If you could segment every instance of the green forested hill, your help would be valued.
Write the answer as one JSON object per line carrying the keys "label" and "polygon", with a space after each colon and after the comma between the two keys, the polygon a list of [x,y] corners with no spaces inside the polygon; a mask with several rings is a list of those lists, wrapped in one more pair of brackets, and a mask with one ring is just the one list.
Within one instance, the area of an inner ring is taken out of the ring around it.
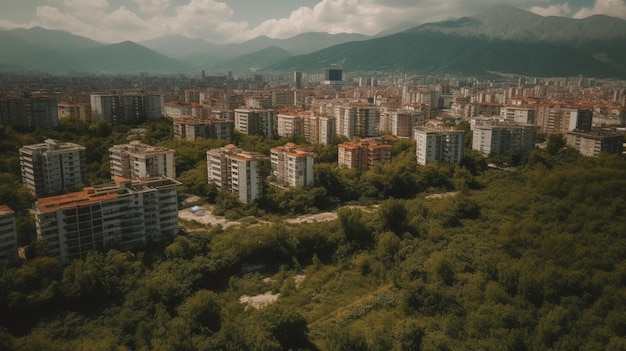
{"label": "green forested hill", "polygon": [[[341,202],[360,192],[362,203],[375,203],[379,206],[340,207],[336,221],[293,225],[268,214],[269,203],[256,210],[271,222],[231,228],[205,228],[188,222],[189,232],[164,245],[133,254],[116,252],[98,253],[63,268],[56,259],[42,257],[4,268],[0,283],[0,349],[33,350],[298,350],[621,350],[626,348],[626,162],[615,155],[593,159],[582,157],[570,149],[534,150],[512,171],[482,170],[479,158],[465,160],[466,168],[435,165],[423,167],[410,164],[413,150],[396,147],[393,164],[360,174],[346,173],[327,164],[318,164],[318,185]],[[268,292],[280,294],[276,302],[258,310],[240,303],[242,295],[253,296]],[[444,197],[425,196],[435,192],[455,193]],[[261,270],[243,273],[258,264],[265,264]]]}

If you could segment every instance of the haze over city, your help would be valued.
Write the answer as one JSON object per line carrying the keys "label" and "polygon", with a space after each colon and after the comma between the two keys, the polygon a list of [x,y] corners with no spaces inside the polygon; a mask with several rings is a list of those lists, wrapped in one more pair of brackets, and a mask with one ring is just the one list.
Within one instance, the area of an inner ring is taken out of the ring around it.
{"label": "haze over city", "polygon": [[509,5],[544,16],[561,16],[575,18],[583,18],[596,14],[603,14],[626,19],[626,3],[622,0],[513,0],[497,1],[491,0],[434,2],[427,0],[412,1],[402,0],[268,0],[261,3],[244,0],[219,1],[215,0],[37,0],[30,1],[5,0],[0,3],[0,29],[41,27],[66,31],[105,43],[112,43],[126,40],[141,41],[168,35],[181,35],[193,38],[199,38],[215,43],[241,42],[262,35],[274,38],[287,38],[304,32],[357,33],[371,35],[408,22],[418,24],[456,18],[483,11],[496,5]]}

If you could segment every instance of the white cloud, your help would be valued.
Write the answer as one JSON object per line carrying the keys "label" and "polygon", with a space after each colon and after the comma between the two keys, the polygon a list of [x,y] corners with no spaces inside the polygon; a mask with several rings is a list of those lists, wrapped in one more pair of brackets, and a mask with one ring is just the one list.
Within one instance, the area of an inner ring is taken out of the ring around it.
{"label": "white cloud", "polygon": [[38,24],[46,28],[53,29],[58,29],[68,31],[75,34],[86,35],[92,31],[94,27],[78,19],[74,16],[61,12],[58,8],[47,6],[42,6],[37,8],[36,13],[38,21]]}
{"label": "white cloud", "polygon": [[590,8],[586,7],[581,8],[578,12],[574,14],[573,18],[583,18],[598,14],[602,14],[621,18],[626,20],[626,1],[622,0],[596,0],[594,6]]}
{"label": "white cloud", "polygon": [[[567,4],[551,5],[555,0],[340,0],[321,0],[314,6],[297,8],[284,18],[268,19],[253,28],[246,21],[234,20],[234,10],[227,4],[228,0],[135,0],[131,2],[118,0],[46,0],[53,5],[37,7],[37,20],[20,26],[40,25],[49,28],[65,30],[104,42],[115,42],[125,40],[141,41],[169,34],[175,34],[201,38],[217,43],[243,41],[261,35],[279,38],[286,38],[305,32],[354,33],[375,34],[402,22],[427,23],[474,14],[504,3],[522,8],[530,8],[533,12],[543,15],[567,15],[573,12]],[[575,14],[579,17],[595,13],[607,13],[615,15],[621,12],[626,18],[626,7],[623,0],[596,0],[594,8],[584,8]],[[0,22],[1,27],[16,27],[21,25],[8,18]],[[257,6],[279,6],[271,1],[265,0]]]}
{"label": "white cloud", "polygon": [[234,39],[249,38],[263,34],[271,37],[286,38],[303,32],[314,31],[320,31],[332,33],[353,32],[372,35],[404,22],[426,23],[472,15],[488,9],[494,6],[506,4],[525,8],[534,4],[545,4],[547,0],[448,0],[444,1],[436,0],[322,0],[313,7],[302,7],[294,11],[286,18],[268,20],[244,33],[239,33]]}
{"label": "white cloud", "polygon": [[59,0],[60,4],[61,4],[67,9],[73,12],[102,11],[106,10],[109,6],[108,0]]}
{"label": "white cloud", "polygon": [[529,9],[529,11],[534,13],[545,17],[548,16],[568,16],[571,12],[571,10],[568,3],[559,4],[551,5],[546,7],[534,6]]}
{"label": "white cloud", "polygon": [[37,22],[23,23],[17,23],[12,21],[4,20],[0,20],[0,29],[4,29],[9,30],[7,29],[22,28],[30,28],[39,25]]}
{"label": "white cloud", "polygon": [[104,15],[110,6],[107,0],[59,0],[63,8],[62,13],[69,14],[78,19],[89,22],[96,21]]}
{"label": "white cloud", "polygon": [[161,13],[168,8],[170,4],[170,0],[133,0],[136,5],[141,13],[152,15],[156,15]]}
{"label": "white cloud", "polygon": [[114,37],[116,41],[127,39],[125,33],[132,33],[137,36],[142,36],[148,34],[151,30],[150,26],[145,21],[123,6],[101,18],[100,24],[105,23],[111,28],[115,28],[118,35]]}
{"label": "white cloud", "polygon": [[281,38],[293,36],[299,33],[312,31],[333,33],[352,32],[368,34],[374,34],[389,27],[394,23],[411,20],[422,10],[420,6],[400,7],[395,4],[388,2],[377,3],[373,1],[349,0],[323,0],[312,8],[302,7],[293,11],[288,18],[267,20],[248,32],[240,34],[250,37],[263,34],[268,36]]}
{"label": "white cloud", "polygon": [[212,41],[219,42],[227,39],[235,33],[245,31],[248,27],[247,22],[238,22],[232,21],[233,11],[227,4],[213,0],[192,0],[186,5],[177,7],[175,16],[163,18],[167,23],[168,28],[174,33],[194,37],[201,37]]}

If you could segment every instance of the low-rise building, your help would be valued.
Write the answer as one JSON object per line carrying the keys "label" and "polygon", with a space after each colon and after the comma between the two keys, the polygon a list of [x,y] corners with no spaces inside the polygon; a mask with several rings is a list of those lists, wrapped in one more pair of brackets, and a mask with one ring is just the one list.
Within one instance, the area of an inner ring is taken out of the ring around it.
{"label": "low-rise building", "polygon": [[81,191],[52,197],[39,198],[35,206],[35,216],[38,239],[45,241],[47,254],[58,257],[62,262],[67,263],[74,259],[84,258],[89,252],[96,251],[103,252],[111,248],[122,250],[132,250],[142,247],[147,243],[170,239],[178,234],[178,204],[176,187],[182,183],[162,176],[132,180],[119,177],[115,178],[115,183],[85,188]]}

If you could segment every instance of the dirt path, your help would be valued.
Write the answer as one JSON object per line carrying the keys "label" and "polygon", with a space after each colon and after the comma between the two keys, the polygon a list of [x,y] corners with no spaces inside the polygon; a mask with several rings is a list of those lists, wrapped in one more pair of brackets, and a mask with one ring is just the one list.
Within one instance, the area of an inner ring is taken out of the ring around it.
{"label": "dirt path", "polygon": [[227,228],[232,226],[236,226],[242,224],[237,221],[231,221],[221,216],[217,216],[212,214],[213,206],[209,205],[201,205],[199,211],[193,212],[191,207],[186,208],[178,211],[179,219],[199,222],[199,223],[210,226],[222,225],[222,227]]}

